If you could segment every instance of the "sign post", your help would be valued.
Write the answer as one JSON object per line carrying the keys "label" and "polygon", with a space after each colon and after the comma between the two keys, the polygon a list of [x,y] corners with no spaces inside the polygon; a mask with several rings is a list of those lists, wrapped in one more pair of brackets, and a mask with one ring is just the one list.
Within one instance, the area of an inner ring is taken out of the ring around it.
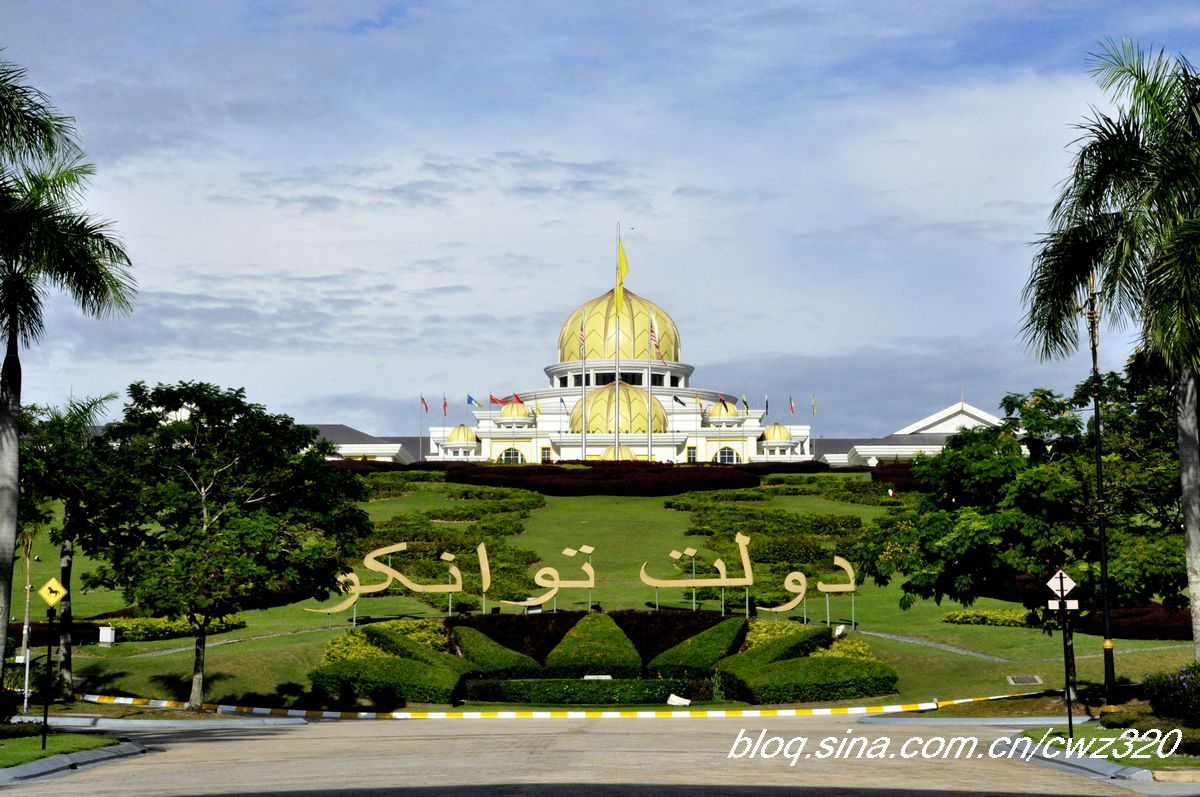
{"label": "sign post", "polygon": [[1063,639],[1065,682],[1065,695],[1068,723],[1068,737],[1073,741],[1073,708],[1072,703],[1074,690],[1072,680],[1073,644],[1071,637],[1070,617],[1069,612],[1078,610],[1079,604],[1077,600],[1067,600],[1066,595],[1077,585],[1061,568],[1048,580],[1047,585],[1056,598],[1048,601],[1048,609],[1058,610]]}
{"label": "sign post", "polygon": [[66,596],[67,591],[56,578],[52,578],[38,590],[38,594],[48,605],[47,613],[48,629],[46,670],[43,695],[43,722],[41,742],[41,749],[45,751],[47,744],[48,720],[48,712],[53,680],[53,662],[52,658],[54,634],[55,606]]}

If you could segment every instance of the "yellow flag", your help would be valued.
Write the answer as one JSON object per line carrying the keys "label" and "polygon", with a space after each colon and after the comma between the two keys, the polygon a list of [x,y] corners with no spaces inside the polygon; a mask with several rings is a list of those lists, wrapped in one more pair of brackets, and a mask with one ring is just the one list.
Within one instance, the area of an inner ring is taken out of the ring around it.
{"label": "yellow flag", "polygon": [[629,270],[629,265],[626,256],[622,241],[618,238],[618,248],[617,273],[615,291],[615,307],[617,314],[621,314],[624,298],[624,292],[623,281]]}

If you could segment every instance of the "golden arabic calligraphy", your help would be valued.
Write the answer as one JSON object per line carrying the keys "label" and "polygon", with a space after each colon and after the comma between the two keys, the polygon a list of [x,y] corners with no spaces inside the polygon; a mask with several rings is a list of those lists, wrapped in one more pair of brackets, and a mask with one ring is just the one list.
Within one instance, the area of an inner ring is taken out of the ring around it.
{"label": "golden arabic calligraphy", "polygon": [[[332,607],[320,609],[306,608],[309,612],[336,613],[352,607],[360,596],[384,591],[397,582],[413,592],[426,593],[454,593],[463,591],[462,573],[454,563],[455,555],[444,551],[439,558],[448,564],[448,583],[418,584],[380,559],[407,550],[407,543],[400,542],[372,551],[364,557],[363,564],[366,569],[385,576],[385,581],[363,586],[358,575],[352,572],[341,576],[339,581],[348,598]],[[642,564],[639,577],[643,584],[657,588],[704,587],[749,587],[755,583],[749,549],[751,538],[739,532],[734,539],[738,548],[742,576],[728,577],[726,563],[720,557],[713,562],[718,576],[683,578],[655,578],[647,573],[648,561]],[[586,579],[562,580],[557,568],[547,566],[539,569],[533,576],[534,584],[547,590],[541,595],[519,601],[501,600],[504,604],[527,607],[540,606],[550,602],[561,589],[595,588],[596,575],[590,560],[595,548],[589,545],[581,545],[578,549],[564,548],[561,555],[571,558],[583,553],[589,558],[579,566]],[[790,611],[806,599],[807,578],[803,572],[795,571],[787,574],[784,581],[784,589],[795,596],[787,602],[776,607],[760,607],[761,611],[783,612]],[[835,555],[832,563],[846,573],[848,582],[840,584],[827,584],[818,580],[817,590],[824,593],[852,593],[857,590],[854,570],[846,559]],[[486,544],[481,542],[476,548],[481,578],[481,593],[486,594],[491,585],[491,575]],[[677,562],[684,556],[696,556],[696,549],[687,548],[682,551],[672,550],[668,557]]]}

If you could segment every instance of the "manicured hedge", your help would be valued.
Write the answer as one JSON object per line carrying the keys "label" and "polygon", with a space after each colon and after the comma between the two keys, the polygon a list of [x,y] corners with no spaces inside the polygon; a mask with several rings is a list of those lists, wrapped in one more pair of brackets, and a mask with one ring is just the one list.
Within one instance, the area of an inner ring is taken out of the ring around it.
{"label": "manicured hedge", "polygon": [[744,638],[747,624],[744,618],[731,617],[707,630],[685,640],[654,658],[647,667],[650,674],[659,677],[671,677],[694,678],[711,676],[718,661],[736,651]]}
{"label": "manicured hedge", "polygon": [[464,626],[460,626],[453,629],[455,643],[462,654],[473,666],[474,670],[493,678],[514,678],[535,676],[542,672],[542,668],[533,658],[502,645],[476,629]]}
{"label": "manicured hedge", "polygon": [[670,678],[666,679],[623,679],[601,680],[559,679],[475,680],[466,684],[466,699],[479,702],[505,702],[539,704],[665,704],[671,694],[695,700],[711,699],[711,685],[707,681]]}
{"label": "manicured hedge", "polygon": [[895,691],[898,674],[882,662],[836,656],[816,656],[781,660],[765,666],[740,679],[751,700],[760,705],[787,703],[819,702],[880,695]]}
{"label": "manicured hedge", "polygon": [[434,650],[429,646],[409,637],[402,632],[383,624],[365,626],[361,629],[364,636],[369,643],[394,656],[418,661],[428,665],[447,669],[459,674],[469,672],[474,668],[466,660],[454,655]]}
{"label": "manicured hedge", "polygon": [[411,702],[444,704],[453,702],[461,674],[445,667],[434,666],[411,658],[384,657],[341,661],[323,665],[308,674],[315,691],[329,695],[343,705],[351,706],[358,700],[368,700],[379,710],[385,711]]}
{"label": "manicured hedge", "polygon": [[[148,641],[187,637],[192,637],[194,633],[188,621],[183,618],[112,618],[103,623],[117,629],[118,640],[127,642]],[[247,625],[237,614],[225,617],[213,619],[210,623],[206,633],[210,635],[243,628]]]}
{"label": "manicured hedge", "polygon": [[1001,627],[1017,627],[1021,628],[1030,627],[1027,621],[1030,611],[1023,609],[1008,610],[1002,609],[968,609],[948,612],[943,615],[942,622],[953,624],[996,626]]}
{"label": "manicured hedge", "polygon": [[322,658],[322,665],[340,661],[357,660],[368,658],[378,658],[390,655],[381,649],[369,643],[359,630],[352,630],[334,637],[325,646]]}
{"label": "manicured hedge", "polygon": [[816,650],[829,647],[832,642],[832,629],[827,626],[802,626],[789,623],[795,628],[794,632],[774,639],[756,644],[744,651],[721,660],[718,664],[718,671],[752,673],[779,660],[808,656]]}
{"label": "manicured hedge", "polygon": [[545,662],[548,677],[580,677],[591,674],[607,674],[617,678],[636,678],[641,674],[642,666],[641,658],[630,640],[610,616],[602,614],[585,615],[548,655]]}
{"label": "manicured hedge", "polygon": [[736,489],[758,487],[759,475],[742,466],[690,465],[621,461],[547,465],[491,466],[468,463],[448,463],[445,469],[447,482],[529,489],[545,495],[624,495],[657,496],[674,495],[691,490]]}

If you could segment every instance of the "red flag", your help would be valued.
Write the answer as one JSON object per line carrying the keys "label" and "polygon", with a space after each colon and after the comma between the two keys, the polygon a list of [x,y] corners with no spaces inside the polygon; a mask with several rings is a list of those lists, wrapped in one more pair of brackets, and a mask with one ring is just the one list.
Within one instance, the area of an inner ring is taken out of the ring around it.
{"label": "red flag", "polygon": [[508,404],[509,401],[497,397],[493,394],[489,394],[490,402],[491,404],[504,405]]}
{"label": "red flag", "polygon": [[428,405],[422,394],[420,398],[420,403],[426,413],[428,413],[429,409]]}
{"label": "red flag", "polygon": [[581,317],[579,333],[579,352],[581,360],[585,358],[585,336],[584,327],[586,318],[586,314]]}
{"label": "red flag", "polygon": [[515,401],[515,403],[523,405],[524,403],[522,399],[520,398],[519,394],[514,393],[513,396],[513,401]]}
{"label": "red flag", "polygon": [[789,396],[789,407],[790,413],[793,417],[795,414],[795,407],[794,402],[791,396]]}
{"label": "red flag", "polygon": [[444,393],[443,398],[443,415],[445,418],[448,414],[448,402],[446,397]]}

